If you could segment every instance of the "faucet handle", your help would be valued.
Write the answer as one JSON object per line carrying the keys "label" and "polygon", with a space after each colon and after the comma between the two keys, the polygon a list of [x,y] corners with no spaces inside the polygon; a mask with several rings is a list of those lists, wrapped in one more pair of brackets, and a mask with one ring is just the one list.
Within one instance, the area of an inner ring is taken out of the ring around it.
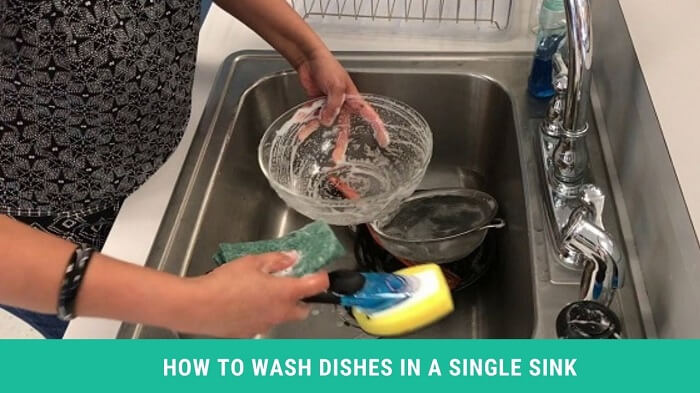
{"label": "faucet handle", "polygon": [[556,51],[553,56],[553,71],[555,76],[564,77],[568,77],[568,67],[560,51]]}
{"label": "faucet handle", "polygon": [[581,187],[581,199],[589,208],[592,211],[593,215],[594,224],[601,229],[604,229],[603,218],[602,220],[605,201],[605,196],[599,188],[592,184],[587,184]]}
{"label": "faucet handle", "polygon": [[[565,74],[558,74],[553,76],[553,87],[557,95],[556,99],[561,100],[559,101],[564,101],[564,97],[567,91],[568,85],[568,76]],[[561,109],[560,113],[563,113],[564,102],[562,102],[558,105],[562,108]]]}
{"label": "faucet handle", "polygon": [[[553,79],[552,84],[555,91],[559,99],[563,101],[564,97],[562,97],[566,94],[568,87],[568,68],[560,52],[558,50],[553,56],[553,64],[552,73]],[[561,104],[563,108],[563,102]]]}
{"label": "faucet handle", "polygon": [[555,60],[552,69],[552,86],[556,94],[550,102],[545,118],[539,128],[543,133],[551,138],[559,138],[561,131],[561,121],[564,110],[565,98],[568,86],[568,70],[560,53],[556,52],[554,56]]}

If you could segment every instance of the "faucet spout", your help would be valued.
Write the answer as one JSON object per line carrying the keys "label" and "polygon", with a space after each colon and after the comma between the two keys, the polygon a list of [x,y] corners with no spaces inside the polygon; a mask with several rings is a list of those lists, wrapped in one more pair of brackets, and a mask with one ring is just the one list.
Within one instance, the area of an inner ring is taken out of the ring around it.
{"label": "faucet spout", "polygon": [[568,197],[575,195],[583,182],[588,161],[588,157],[584,138],[588,130],[587,114],[589,105],[592,64],[592,32],[590,8],[590,0],[563,0],[567,22],[567,35],[568,65],[563,65],[562,57],[555,54],[556,83],[566,82],[566,90],[560,92],[553,101],[546,120],[541,129],[548,137],[557,139],[548,150],[551,154],[553,187],[561,196]]}
{"label": "faucet spout", "polygon": [[562,124],[564,134],[570,133],[577,134],[583,132],[587,129],[587,114],[590,92],[592,57],[593,52],[592,41],[592,27],[590,8],[590,0],[565,0],[564,3],[567,22],[568,64],[568,85]]}

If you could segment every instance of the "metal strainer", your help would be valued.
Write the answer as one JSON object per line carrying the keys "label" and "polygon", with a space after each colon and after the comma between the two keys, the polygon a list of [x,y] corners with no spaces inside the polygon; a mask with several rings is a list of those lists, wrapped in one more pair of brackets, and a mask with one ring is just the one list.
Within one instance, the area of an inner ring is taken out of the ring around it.
{"label": "metal strainer", "polygon": [[379,243],[394,256],[415,262],[449,263],[464,258],[474,251],[483,241],[489,229],[505,227],[505,222],[501,219],[495,218],[498,208],[496,200],[488,194],[477,190],[460,188],[447,188],[417,192],[403,201],[390,216],[370,223],[370,227]]}

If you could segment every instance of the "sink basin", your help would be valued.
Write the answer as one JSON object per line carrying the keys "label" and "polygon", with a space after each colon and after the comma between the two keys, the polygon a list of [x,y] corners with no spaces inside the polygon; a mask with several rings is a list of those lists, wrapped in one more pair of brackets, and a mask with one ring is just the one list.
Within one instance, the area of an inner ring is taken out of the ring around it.
{"label": "sink basin", "polygon": [[[498,159],[504,155],[517,158],[517,143],[511,102],[506,92],[492,80],[472,75],[434,75],[409,73],[395,74],[379,73],[356,73],[352,75],[360,90],[393,97],[408,104],[424,115],[434,133],[434,155],[421,188],[460,186],[482,190],[494,196],[500,203],[502,217],[511,225],[499,233],[494,232],[497,254],[492,256],[493,269],[480,285],[455,294],[456,311],[443,321],[414,335],[421,337],[527,337],[531,335],[533,323],[533,306],[530,285],[521,277],[530,277],[530,269],[527,233],[523,228],[526,221],[519,161]],[[270,187],[257,164],[257,145],[263,133],[276,117],[305,98],[294,74],[280,74],[267,78],[254,86],[243,100],[232,130],[233,139],[229,143],[212,183],[212,190],[202,217],[205,223],[194,238],[193,250],[186,274],[199,276],[214,267],[211,257],[220,241],[243,241],[273,238],[283,235],[308,223],[307,219],[286,206]],[[345,312],[330,306],[316,306],[313,315],[307,321],[283,326],[273,331],[272,335],[282,337],[351,337],[359,334],[356,328],[343,326],[338,314]],[[353,236],[349,228],[337,227],[336,233],[348,250],[353,250]],[[332,265],[328,269],[357,267],[350,251],[346,257]],[[426,95],[425,91],[440,91],[440,98]]]}
{"label": "sink basin", "polygon": [[[433,131],[434,147],[432,160],[420,189],[459,186],[478,189],[494,196],[500,205],[499,216],[508,223],[505,229],[490,232],[490,270],[475,285],[454,293],[455,312],[440,322],[407,336],[419,338],[508,338],[553,337],[555,315],[568,302],[576,299],[580,273],[566,270],[552,263],[554,253],[543,231],[544,221],[541,214],[542,193],[539,186],[535,159],[533,119],[542,116],[546,103],[528,99],[525,90],[530,57],[526,55],[417,56],[411,55],[348,54],[340,55],[361,91],[393,97],[410,105],[425,117]],[[224,63],[152,250],[146,265],[176,274],[192,276],[204,274],[216,266],[211,258],[220,242],[240,242],[279,237],[308,223],[308,219],[287,207],[272,190],[257,164],[257,145],[267,127],[283,112],[306,99],[294,73],[286,72],[287,64],[275,54],[254,52],[233,55]],[[349,322],[344,309],[326,305],[314,305],[312,314],[306,321],[279,326],[269,333],[269,337],[292,338],[370,338]],[[350,228],[334,227],[336,234],[349,252],[328,269],[357,267],[352,251],[354,234]],[[123,324],[119,337],[186,337],[176,333],[140,325]],[[636,310],[627,306],[625,314],[634,333]],[[600,148],[592,145],[590,154],[596,154]]]}

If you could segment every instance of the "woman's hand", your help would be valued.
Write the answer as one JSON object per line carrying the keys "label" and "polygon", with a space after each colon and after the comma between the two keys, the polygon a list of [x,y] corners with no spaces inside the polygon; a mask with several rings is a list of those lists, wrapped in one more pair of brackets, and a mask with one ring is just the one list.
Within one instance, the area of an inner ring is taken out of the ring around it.
{"label": "woman's hand", "polygon": [[247,256],[223,265],[205,276],[187,279],[186,284],[191,294],[189,315],[180,315],[174,328],[182,332],[222,337],[233,337],[248,338],[268,332],[274,326],[285,322],[305,319],[309,313],[309,306],[299,302],[301,299],[320,293],[327,289],[329,284],[327,274],[322,272],[299,278],[275,277],[273,273],[281,271],[295,263],[297,255],[284,253],[270,253],[266,254]]}
{"label": "woman's hand", "polygon": [[301,108],[297,113],[297,121],[305,123],[304,128],[300,134],[300,138],[305,139],[317,129],[320,125],[331,126],[338,117],[338,137],[332,157],[335,163],[339,163],[345,160],[345,151],[347,147],[350,129],[350,115],[355,114],[364,118],[371,126],[374,131],[374,136],[380,147],[385,148],[389,143],[389,135],[382,120],[374,109],[359,94],[358,90],[347,72],[332,54],[325,47],[321,47],[303,60],[297,62],[292,59],[291,63],[297,70],[302,86],[308,95],[312,97],[327,96],[326,102],[318,115],[308,112],[308,107]]}
{"label": "woman's hand", "polygon": [[347,72],[332,54],[324,46],[304,57],[299,63],[292,62],[298,73],[302,87],[310,97],[327,96],[327,102],[320,115],[320,121],[322,125],[327,126],[332,125],[340,111],[345,99],[346,95],[359,95],[358,90]]}
{"label": "woman's hand", "polygon": [[[306,134],[312,133],[317,122],[325,126],[331,126],[340,112],[347,95],[359,95],[358,91],[347,72],[329,51],[320,38],[305,22],[286,0],[215,0],[218,5],[255,31],[283,55],[297,71],[302,85],[308,95],[312,97],[327,96],[327,103],[320,113],[320,119],[314,121]],[[389,142],[388,135],[381,120],[372,107],[360,100],[356,100],[350,110],[362,116],[371,123],[375,133],[375,138],[381,147],[386,147]],[[339,151],[338,156],[342,156]]]}

